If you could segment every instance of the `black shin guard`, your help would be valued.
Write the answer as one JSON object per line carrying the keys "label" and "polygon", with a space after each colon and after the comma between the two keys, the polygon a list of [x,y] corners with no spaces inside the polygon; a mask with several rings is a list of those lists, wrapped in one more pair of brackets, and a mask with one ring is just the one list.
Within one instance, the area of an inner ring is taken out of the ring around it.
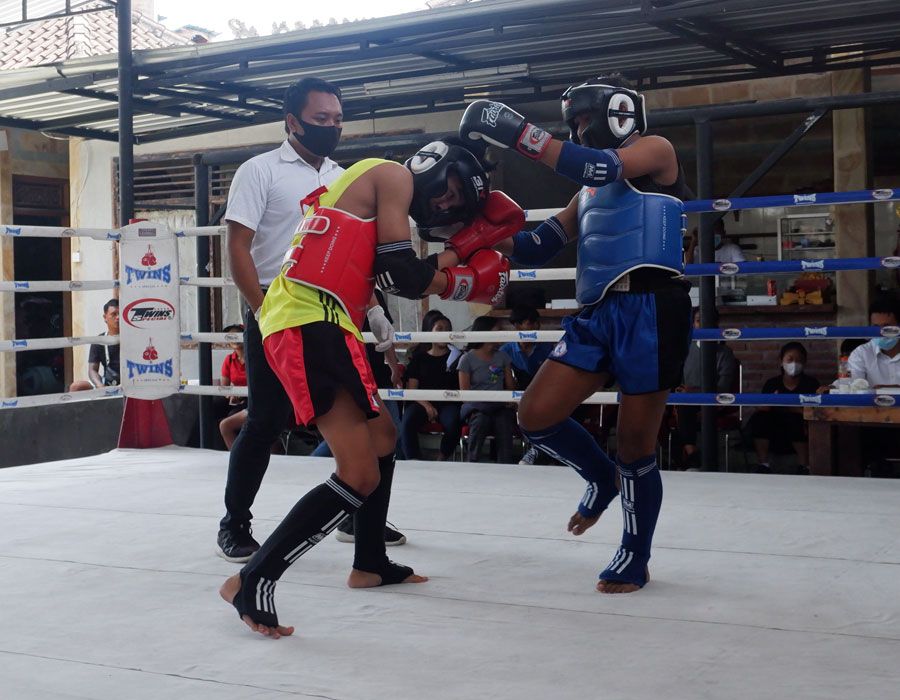
{"label": "black shin guard", "polygon": [[395,464],[395,456],[392,452],[389,456],[379,458],[380,481],[378,486],[369,496],[354,516],[355,551],[353,567],[359,570],[377,573],[383,576],[382,571],[388,562],[385,547],[384,536]]}
{"label": "black shin guard", "polygon": [[329,534],[348,515],[355,513],[364,499],[333,473],[328,480],[314,488],[301,498],[252,558],[240,572],[241,588],[233,602],[240,616],[249,615],[255,622],[268,626],[278,625],[274,604],[275,583],[290,565]]}

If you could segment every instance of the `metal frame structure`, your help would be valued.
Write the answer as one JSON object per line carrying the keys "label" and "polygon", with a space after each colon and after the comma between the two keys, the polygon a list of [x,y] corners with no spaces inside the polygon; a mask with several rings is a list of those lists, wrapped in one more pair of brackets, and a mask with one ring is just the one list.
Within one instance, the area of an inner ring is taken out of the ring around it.
{"label": "metal frame structure", "polygon": [[[244,40],[134,52],[131,80],[135,140],[142,143],[279,120],[282,91],[301,74],[315,73],[341,86],[348,120],[460,109],[467,100],[486,95],[514,103],[554,99],[566,85],[601,71],[622,71],[644,90],[896,63],[893,53],[900,49],[900,10],[894,0],[796,0],[790,4],[777,0],[481,0],[475,3]],[[0,124],[106,140],[118,140],[116,101],[124,100],[116,56],[69,60],[52,66],[16,70],[0,77]],[[130,3],[118,2],[121,13],[130,14]]]}

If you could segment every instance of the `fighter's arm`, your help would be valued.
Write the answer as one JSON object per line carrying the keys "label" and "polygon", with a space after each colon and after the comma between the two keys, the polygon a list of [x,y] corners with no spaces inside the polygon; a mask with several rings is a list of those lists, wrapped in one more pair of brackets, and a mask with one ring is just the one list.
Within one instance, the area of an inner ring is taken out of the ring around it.
{"label": "fighter's arm", "polygon": [[412,249],[408,214],[413,195],[413,182],[411,173],[404,167],[397,164],[386,164],[373,171],[376,197],[377,237],[375,268],[376,281],[381,289],[389,293],[409,298],[418,298],[430,294],[438,294],[446,300],[492,303],[502,294],[508,278],[509,262],[495,251],[477,250],[462,267],[459,255],[453,247],[420,261]]}
{"label": "fighter's arm", "polygon": [[548,219],[532,231],[521,231],[511,238],[503,241],[494,247],[519,265],[541,267],[557,255],[567,242],[576,238],[578,234],[577,216],[578,206],[578,194],[576,194],[562,210]]}
{"label": "fighter's arm", "polygon": [[384,164],[373,171],[377,219],[376,278],[383,290],[409,298],[417,298],[431,294],[440,294],[447,289],[447,276],[441,269],[459,264],[459,258],[453,250],[447,250],[424,261],[420,259],[413,253],[408,214],[413,194],[413,182],[411,173],[400,164]]}
{"label": "fighter's arm", "polygon": [[602,186],[620,179],[649,175],[663,184],[673,183],[677,176],[677,161],[673,147],[666,139],[657,136],[645,137],[626,149],[595,149],[556,139],[541,128],[527,122],[523,116],[502,103],[479,100],[469,105],[460,123],[460,136],[473,140],[482,139],[501,148],[511,148],[528,157],[541,162],[562,175],[584,186]]}

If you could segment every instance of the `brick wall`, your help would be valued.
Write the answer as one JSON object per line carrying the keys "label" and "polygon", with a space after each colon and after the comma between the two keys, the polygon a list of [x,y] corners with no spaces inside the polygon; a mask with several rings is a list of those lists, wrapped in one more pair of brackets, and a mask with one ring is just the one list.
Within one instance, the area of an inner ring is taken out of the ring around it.
{"label": "brick wall", "polygon": [[[836,317],[833,311],[824,313],[801,311],[798,306],[796,311],[772,310],[756,307],[749,314],[747,309],[720,307],[720,327],[818,327],[835,325]],[[780,372],[779,349],[789,340],[781,341],[735,341],[727,343],[741,363],[743,370],[743,392],[759,392],[766,380]],[[837,353],[841,341],[829,340],[804,340],[800,341],[807,350],[808,360],[805,372],[823,383],[829,383],[836,377],[838,358]]]}

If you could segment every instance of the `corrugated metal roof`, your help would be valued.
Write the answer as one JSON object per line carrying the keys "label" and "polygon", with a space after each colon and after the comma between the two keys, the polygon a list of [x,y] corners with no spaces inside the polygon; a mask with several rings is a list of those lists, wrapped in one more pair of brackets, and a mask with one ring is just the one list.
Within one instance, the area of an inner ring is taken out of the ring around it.
{"label": "corrugated metal roof", "polygon": [[[280,120],[280,98],[286,86],[302,75],[315,74],[341,85],[348,119],[460,108],[468,98],[485,95],[517,102],[555,98],[562,87],[600,72],[621,71],[647,89],[900,62],[900,5],[894,0],[793,0],[530,0],[483,0],[470,4],[237,41],[134,52],[137,102],[134,134],[145,141]],[[25,126],[115,140],[116,56],[67,60],[48,69],[29,69],[0,75],[0,125],[26,119]]]}

